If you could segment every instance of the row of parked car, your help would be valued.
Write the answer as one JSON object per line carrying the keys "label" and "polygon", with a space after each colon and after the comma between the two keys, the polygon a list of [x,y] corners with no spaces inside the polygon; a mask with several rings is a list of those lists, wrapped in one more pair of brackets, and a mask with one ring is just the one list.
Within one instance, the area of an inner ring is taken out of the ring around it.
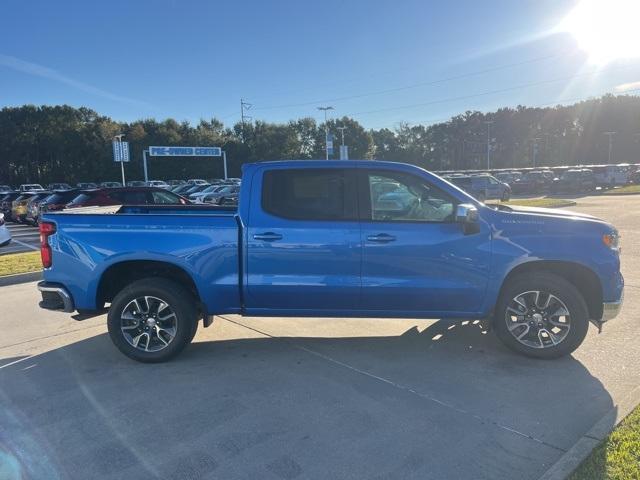
{"label": "row of parked car", "polygon": [[442,176],[477,198],[481,200],[508,200],[512,194],[521,195],[556,194],[578,194],[594,192],[598,188],[607,189],[625,185],[631,183],[640,184],[640,164],[620,164],[583,167],[559,167],[521,170],[506,170],[451,172],[439,172]]}
{"label": "row of parked car", "polygon": [[47,189],[38,184],[23,184],[16,190],[0,185],[0,213],[2,220],[35,225],[39,223],[42,213],[85,207],[92,207],[118,205],[136,205],[165,204],[184,205],[192,203],[205,203],[214,205],[233,206],[237,205],[240,180],[236,179],[206,181],[201,179],[193,179],[186,181],[175,181],[174,186],[167,182],[157,183],[161,181],[144,182],[140,185],[132,184],[124,187],[120,184],[116,185],[100,185],[82,183],[74,187],[64,183],[50,184]]}

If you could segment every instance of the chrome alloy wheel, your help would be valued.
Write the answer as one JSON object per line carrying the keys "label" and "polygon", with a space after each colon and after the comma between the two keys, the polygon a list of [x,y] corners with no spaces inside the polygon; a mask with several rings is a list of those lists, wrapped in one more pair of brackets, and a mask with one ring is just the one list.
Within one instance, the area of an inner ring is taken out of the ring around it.
{"label": "chrome alloy wheel", "polygon": [[136,298],[127,304],[121,313],[121,330],[124,337],[129,344],[135,348],[147,352],[156,352],[164,349],[172,342],[176,335],[177,329],[177,316],[167,302],[154,296],[145,296]]}
{"label": "chrome alloy wheel", "polygon": [[559,345],[567,336],[571,327],[571,318],[569,310],[561,299],[550,293],[536,290],[523,292],[514,297],[507,307],[505,314],[505,320],[508,330],[518,342],[528,347],[542,349]]}

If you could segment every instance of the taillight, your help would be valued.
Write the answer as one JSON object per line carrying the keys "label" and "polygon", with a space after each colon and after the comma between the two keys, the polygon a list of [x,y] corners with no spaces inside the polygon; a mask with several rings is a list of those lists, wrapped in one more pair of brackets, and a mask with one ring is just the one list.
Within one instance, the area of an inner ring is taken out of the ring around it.
{"label": "taillight", "polygon": [[52,251],[50,246],[48,243],[48,237],[56,232],[56,228],[55,224],[46,222],[42,222],[39,226],[40,238],[40,246],[42,263],[44,268],[49,268],[52,264]]}

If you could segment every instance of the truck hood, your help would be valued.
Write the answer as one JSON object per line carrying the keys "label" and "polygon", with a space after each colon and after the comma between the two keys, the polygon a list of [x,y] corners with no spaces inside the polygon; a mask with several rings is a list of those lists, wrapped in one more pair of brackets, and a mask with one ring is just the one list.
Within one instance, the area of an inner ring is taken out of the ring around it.
{"label": "truck hood", "polygon": [[499,211],[504,211],[508,212],[510,211],[518,213],[524,213],[541,215],[559,217],[563,217],[582,218],[599,220],[598,218],[587,214],[561,209],[544,208],[536,207],[514,206],[511,205],[505,208],[500,206]]}

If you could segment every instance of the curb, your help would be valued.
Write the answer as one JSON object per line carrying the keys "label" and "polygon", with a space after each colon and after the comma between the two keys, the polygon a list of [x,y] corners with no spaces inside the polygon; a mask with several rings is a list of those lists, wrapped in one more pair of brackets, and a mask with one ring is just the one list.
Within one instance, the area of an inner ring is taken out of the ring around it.
{"label": "curb", "polygon": [[565,480],[589,455],[595,447],[596,447],[621,423],[640,402],[640,385],[625,396],[618,404],[613,407],[556,462],[538,479],[541,480]]}
{"label": "curb", "polygon": [[640,192],[611,192],[609,193],[602,193],[601,196],[621,196],[636,195],[640,195]]}
{"label": "curb", "polygon": [[31,272],[19,274],[3,276],[0,276],[0,287],[14,285],[18,284],[31,282],[38,281],[42,279],[42,271],[38,271],[34,272]]}

